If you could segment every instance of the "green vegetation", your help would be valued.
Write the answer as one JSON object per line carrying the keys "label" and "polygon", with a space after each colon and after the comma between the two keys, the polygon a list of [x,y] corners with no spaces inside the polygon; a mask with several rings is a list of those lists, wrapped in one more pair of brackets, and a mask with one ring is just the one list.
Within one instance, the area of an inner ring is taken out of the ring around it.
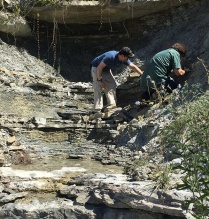
{"label": "green vegetation", "polygon": [[154,172],[152,177],[155,182],[156,180],[156,189],[165,189],[163,190],[169,189],[170,185],[170,174],[171,174],[173,170],[172,171],[172,166],[164,164],[160,165],[158,165]]}
{"label": "green vegetation", "polygon": [[62,1],[58,0],[35,0],[34,3],[34,5],[44,6],[49,5],[55,5],[59,3],[60,2]]}
{"label": "green vegetation", "polygon": [[124,167],[124,174],[128,174],[128,175],[132,176],[134,175],[137,168],[143,166],[147,166],[145,165],[149,164],[149,162],[148,158],[143,158],[139,159],[135,161],[134,161],[132,165],[127,165],[129,166]]}
{"label": "green vegetation", "polygon": [[61,0],[31,0],[27,1],[23,0],[24,1],[20,0],[13,5],[12,10],[15,16],[27,16],[27,15],[34,7],[49,6],[54,6],[61,2]]}
{"label": "green vegetation", "polygon": [[[149,175],[148,178],[156,182],[156,189],[167,189],[170,185],[170,174],[175,171],[183,173],[182,184],[176,185],[177,189],[184,190],[188,190],[192,192],[193,196],[191,200],[185,200],[185,207],[193,206],[192,213],[195,218],[200,219],[205,219],[205,216],[208,215],[209,209],[209,92],[203,93],[200,83],[192,86],[185,84],[184,88],[179,87],[178,89],[174,90],[171,95],[163,95],[163,99],[158,97],[158,102],[162,102],[159,100],[168,100],[169,104],[164,106],[163,102],[159,104],[159,107],[164,107],[164,113],[160,114],[163,116],[169,114],[170,122],[161,131],[160,136],[161,138],[160,153],[163,158],[164,155],[164,160],[162,159],[161,163],[155,165],[155,167]],[[125,168],[125,173],[134,176],[139,169],[140,171],[142,167],[149,166],[149,161],[151,154],[145,158],[143,157],[133,163],[133,165]],[[165,155],[170,147],[174,148],[173,155],[182,159],[181,163],[177,166],[173,167],[166,163]]]}
{"label": "green vegetation", "polygon": [[[174,108],[172,113],[173,117],[172,122],[163,130],[162,135],[162,143],[167,146],[174,146],[176,150],[175,152],[178,156],[182,158],[181,164],[174,168],[181,170],[185,175],[183,178],[183,183],[180,185],[178,185],[178,189],[186,189],[191,191],[193,195],[192,200],[185,201],[188,207],[192,203],[194,207],[193,210],[195,218],[202,219],[207,215],[209,208],[208,204],[209,198],[209,128],[209,94],[207,93],[197,98],[191,102],[185,102],[189,97],[194,99],[194,93],[185,93],[187,98],[178,98],[183,104]],[[183,95],[183,93],[179,96]]]}

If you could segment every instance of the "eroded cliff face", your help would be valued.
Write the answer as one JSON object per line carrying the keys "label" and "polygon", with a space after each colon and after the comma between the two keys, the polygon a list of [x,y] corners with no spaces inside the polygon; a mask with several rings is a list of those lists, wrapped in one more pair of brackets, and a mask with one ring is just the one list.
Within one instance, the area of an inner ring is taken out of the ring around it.
{"label": "eroded cliff face", "polygon": [[33,18],[37,18],[41,20],[53,23],[55,21],[59,23],[67,24],[72,23],[88,24],[99,23],[122,22],[129,19],[139,18],[153,13],[160,12],[188,4],[194,4],[197,0],[180,0],[182,1],[170,0],[165,1],[163,0],[150,0],[146,1],[138,0],[134,1],[130,0],[99,0],[95,1],[85,0],[80,1],[76,0],[68,1],[64,0],[58,1],[54,0],[48,1],[36,1],[32,0],[28,1],[24,1],[2,0],[0,6],[5,9],[11,9],[16,10],[22,14],[27,14],[27,17]]}
{"label": "eroded cliff face", "polygon": [[[150,165],[139,171],[137,182],[130,182],[128,176],[124,175],[106,174],[81,175],[72,179],[72,171],[84,171],[79,169],[64,168],[58,171],[43,172],[44,161],[40,166],[39,172],[28,172],[15,171],[9,167],[14,158],[28,162],[22,151],[26,151],[33,159],[46,159],[47,155],[53,159],[59,156],[63,159],[67,156],[76,159],[92,159],[97,160],[104,164],[117,164],[121,167],[145,156],[149,150],[156,154],[152,160],[152,164],[158,163],[163,157],[158,156],[159,148],[159,141],[158,132],[163,125],[169,122],[169,116],[162,115],[163,109],[159,114],[157,105],[140,110],[134,107],[125,115],[113,116],[110,111],[106,118],[96,118],[90,119],[93,100],[93,94],[89,69],[89,64],[96,55],[111,49],[120,49],[123,45],[130,46],[135,53],[135,57],[132,61],[141,67],[157,52],[168,47],[177,41],[185,43],[188,48],[187,61],[182,65],[191,68],[190,73],[176,80],[183,85],[186,80],[191,85],[198,82],[204,90],[208,90],[209,42],[209,31],[208,27],[209,19],[209,6],[207,0],[199,1],[174,1],[184,5],[137,18],[133,18],[119,22],[101,23],[99,18],[98,23],[88,24],[62,24],[53,20],[53,23],[34,19],[28,20],[28,26],[33,37],[19,37],[1,32],[0,51],[0,94],[1,100],[0,107],[1,115],[0,119],[1,151],[0,161],[3,166],[1,170],[1,205],[0,217],[21,218],[54,218],[115,218],[148,218],[152,219],[161,218],[191,218],[186,216],[183,207],[184,199],[191,197],[191,193],[177,193],[175,189],[176,181],[182,177],[178,175],[172,175],[172,188],[168,191],[156,190],[156,184],[152,182],[151,174],[156,166]],[[130,72],[126,69],[120,69],[117,73],[116,78],[119,84],[117,91],[118,103],[120,107],[134,104],[140,95],[139,78],[129,76]],[[59,200],[54,200],[58,197],[53,196],[53,201],[48,202],[31,201],[27,194],[34,191],[42,196],[51,192],[57,192]],[[162,1],[152,1],[155,6]]]}
{"label": "eroded cliff face", "polygon": [[[208,61],[204,51],[207,46],[208,34],[205,28],[208,22],[207,13],[207,2],[203,0],[175,1],[137,1],[133,2],[125,1],[107,1],[103,6],[102,1],[76,1],[78,2],[69,1],[62,4],[58,7],[53,6],[39,7],[32,7],[27,16],[16,18],[8,11],[13,4],[12,1],[1,12],[0,30],[10,35],[5,35],[5,39],[10,38],[10,43],[25,48],[33,55],[43,60],[56,68],[65,79],[76,82],[80,81],[87,82],[92,80],[89,71],[89,65],[94,57],[106,51],[114,49],[118,50],[123,46],[129,46],[137,55],[132,61],[136,63],[139,67],[147,62],[152,55],[160,50],[168,47],[172,44],[178,41],[186,44],[188,48],[188,52],[187,65],[191,66],[198,57]],[[105,10],[116,10],[110,16],[117,16],[119,20],[111,19]],[[71,21],[70,16],[74,16],[75,11],[77,20],[76,22],[74,17]],[[18,35],[31,37],[18,38]],[[92,17],[98,17],[91,23]],[[22,18],[25,21],[20,26]],[[75,10],[71,7],[79,7]],[[99,10],[99,16],[95,15]],[[33,10],[37,12],[32,15]],[[121,70],[114,73],[121,73]]]}
{"label": "eroded cliff face", "polygon": [[[0,3],[0,8],[3,8],[0,12],[0,31],[18,36],[30,36],[33,31],[30,27],[27,21],[34,19],[38,21],[60,24],[75,24],[79,25],[83,24],[88,25],[97,25],[99,29],[101,29],[100,25],[107,24],[111,26],[119,22],[124,23],[125,21],[140,18],[152,14],[160,13],[164,11],[172,10],[178,7],[188,7],[197,4],[200,0],[180,0],[182,1],[170,0],[166,1],[162,0],[154,1],[156,0],[143,1],[139,0],[133,1],[129,0],[123,1],[110,0],[90,1],[66,1],[60,0],[37,1],[33,0],[27,1],[2,0]],[[113,28],[109,28],[110,31]]]}
{"label": "eroded cliff face", "polygon": [[40,20],[47,21],[53,23],[55,19],[59,23],[64,23],[69,24],[69,23],[92,24],[99,23],[122,22],[129,19],[139,18],[153,13],[157,13],[187,4],[191,4],[197,2],[194,0],[184,0],[180,1],[172,0],[166,0],[168,1],[160,0],[156,1],[154,0],[144,1],[138,0],[134,1],[130,0],[107,0],[103,1],[62,1],[53,7],[49,6],[43,7],[34,7],[29,14],[29,16],[37,17],[38,12]]}

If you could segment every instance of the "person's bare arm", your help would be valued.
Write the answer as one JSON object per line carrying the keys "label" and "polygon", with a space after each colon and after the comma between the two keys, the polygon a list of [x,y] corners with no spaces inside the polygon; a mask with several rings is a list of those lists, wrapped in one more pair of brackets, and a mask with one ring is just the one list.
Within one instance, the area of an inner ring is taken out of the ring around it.
{"label": "person's bare arm", "polygon": [[176,76],[180,76],[185,74],[185,71],[184,70],[180,68],[176,68],[175,70],[174,68],[174,73]]}
{"label": "person's bare arm", "polygon": [[135,64],[131,63],[130,64],[128,67],[133,70],[133,71],[138,73],[140,75],[144,74],[143,73]]}
{"label": "person's bare arm", "polygon": [[100,62],[100,63],[97,68],[97,79],[100,80],[102,79],[102,72],[103,68],[107,65],[103,62]]}
{"label": "person's bare arm", "polygon": [[103,89],[105,86],[105,85],[103,81],[102,80],[102,72],[103,68],[107,65],[103,62],[100,62],[100,63],[97,68],[97,79],[100,83],[100,85]]}

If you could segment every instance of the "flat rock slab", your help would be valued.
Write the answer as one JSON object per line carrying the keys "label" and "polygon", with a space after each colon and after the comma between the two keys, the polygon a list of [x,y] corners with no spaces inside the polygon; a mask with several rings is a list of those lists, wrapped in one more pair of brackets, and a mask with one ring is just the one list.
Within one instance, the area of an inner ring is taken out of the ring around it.
{"label": "flat rock slab", "polygon": [[78,167],[63,167],[63,168],[59,170],[55,170],[50,172],[44,171],[33,171],[17,170],[13,169],[10,167],[2,167],[0,168],[1,176],[2,178],[13,179],[25,180],[38,179],[53,179],[62,178],[67,174],[75,172],[85,172],[86,170],[86,169]]}

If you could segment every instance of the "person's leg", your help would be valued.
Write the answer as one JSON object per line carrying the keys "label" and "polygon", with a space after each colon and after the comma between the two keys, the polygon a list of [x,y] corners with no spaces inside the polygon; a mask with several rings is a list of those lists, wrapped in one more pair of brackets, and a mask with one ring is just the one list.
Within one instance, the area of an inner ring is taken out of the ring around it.
{"label": "person's leg", "polygon": [[167,93],[172,93],[173,90],[177,88],[177,85],[175,81],[171,80],[168,80],[162,83],[164,86]]}
{"label": "person's leg", "polygon": [[94,97],[94,109],[97,110],[101,110],[103,107],[103,100],[102,89],[99,82],[97,80],[96,67],[92,67],[91,69],[91,73],[93,80]]}
{"label": "person's leg", "polygon": [[151,89],[144,91],[141,96],[141,100],[145,100],[146,101],[150,100],[152,95],[155,91],[154,89]]}
{"label": "person's leg", "polygon": [[111,71],[111,70],[108,72],[104,72],[102,77],[105,84],[105,86],[104,90],[107,100],[107,104],[110,105],[116,106],[116,83]]}

